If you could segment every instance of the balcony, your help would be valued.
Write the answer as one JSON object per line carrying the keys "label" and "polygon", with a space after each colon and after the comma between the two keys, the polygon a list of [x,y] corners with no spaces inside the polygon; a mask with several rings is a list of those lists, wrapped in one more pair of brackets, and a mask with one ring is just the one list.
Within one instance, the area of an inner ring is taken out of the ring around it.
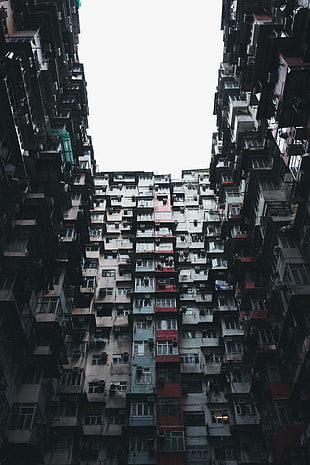
{"label": "balcony", "polygon": [[151,449],[148,451],[130,451],[128,455],[128,465],[155,465],[157,462],[155,450]]}
{"label": "balcony", "polygon": [[176,305],[174,306],[157,306],[156,304],[155,308],[155,312],[177,312],[178,310]]}
{"label": "balcony", "polygon": [[259,343],[258,345],[257,352],[262,353],[274,353],[278,351],[278,343],[271,342],[269,343]]}
{"label": "balcony", "polygon": [[177,288],[174,282],[174,279],[159,279],[156,281],[155,292],[176,292]]}
{"label": "balcony", "polygon": [[[156,424],[156,418],[154,414],[150,415],[138,416],[130,415],[129,420],[129,426],[138,427],[142,427],[155,426]],[[147,405],[151,407],[153,403],[154,405],[154,396],[148,394],[147,399]],[[146,411],[147,409],[149,407],[146,407]]]}
{"label": "balcony", "polygon": [[204,367],[204,373],[207,375],[216,375],[221,373],[222,364],[221,362],[211,361],[206,361],[206,363]]}
{"label": "balcony", "polygon": [[136,263],[136,266],[135,271],[138,272],[145,272],[154,271],[154,261],[152,260],[146,260],[138,259]]}
{"label": "balcony", "polygon": [[150,302],[145,304],[140,302],[136,300],[134,300],[133,307],[133,314],[137,315],[150,314],[154,314],[155,312],[155,306],[154,301],[150,301]]}
{"label": "balcony", "polygon": [[61,428],[65,427],[69,428],[80,427],[80,424],[78,420],[77,416],[66,416],[62,417],[59,417],[51,418],[51,427],[57,427]]}
{"label": "balcony", "polygon": [[143,279],[137,278],[135,284],[135,292],[139,292],[146,293],[154,292],[155,288],[154,287],[154,283],[153,278]]}
{"label": "balcony", "polygon": [[259,310],[253,310],[250,314],[250,319],[252,320],[256,320],[260,321],[262,320],[266,320],[268,316],[268,310],[266,309],[263,309]]}
{"label": "balcony", "polygon": [[203,369],[203,366],[201,362],[197,362],[199,363],[181,363],[180,366],[180,372],[183,373],[202,373]]}
{"label": "balcony", "polygon": [[228,401],[228,397],[226,393],[222,391],[217,391],[209,390],[211,391],[207,392],[207,399],[208,403],[227,403]]}
{"label": "balcony", "polygon": [[196,337],[192,338],[182,338],[181,345],[182,350],[185,349],[205,347],[218,347],[220,343],[219,338],[217,337]]}
{"label": "balcony", "polygon": [[159,261],[158,258],[155,262],[155,271],[162,271],[164,272],[175,271],[174,260],[173,256],[169,256],[167,257],[162,258],[160,257]]}

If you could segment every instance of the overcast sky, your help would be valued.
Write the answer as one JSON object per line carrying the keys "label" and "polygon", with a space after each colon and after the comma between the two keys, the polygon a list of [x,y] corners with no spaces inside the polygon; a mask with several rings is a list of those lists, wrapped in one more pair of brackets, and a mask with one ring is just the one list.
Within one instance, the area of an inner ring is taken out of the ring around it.
{"label": "overcast sky", "polygon": [[182,169],[208,168],[210,159],[211,135],[216,128],[213,113],[214,94],[216,90],[218,69],[222,56],[222,33],[220,29],[221,0],[83,0],[79,11],[81,28],[79,50],[80,61],[84,63],[89,103],[89,133],[92,137],[97,162],[101,171],[126,170],[146,170],[162,173],[170,173],[175,177],[180,176]]}

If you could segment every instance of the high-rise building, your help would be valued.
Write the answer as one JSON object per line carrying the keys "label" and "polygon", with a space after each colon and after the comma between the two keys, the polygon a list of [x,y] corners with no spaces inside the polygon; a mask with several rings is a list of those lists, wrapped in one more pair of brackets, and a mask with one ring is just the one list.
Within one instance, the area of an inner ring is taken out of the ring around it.
{"label": "high-rise building", "polygon": [[84,69],[78,58],[79,0],[0,0],[0,465],[308,465],[310,454],[310,275],[309,222],[310,32],[310,1],[223,0],[222,17],[224,48],[214,106],[218,129],[214,134],[210,169],[184,170],[180,179],[150,171],[108,172],[96,170],[91,138],[87,133],[88,106]]}

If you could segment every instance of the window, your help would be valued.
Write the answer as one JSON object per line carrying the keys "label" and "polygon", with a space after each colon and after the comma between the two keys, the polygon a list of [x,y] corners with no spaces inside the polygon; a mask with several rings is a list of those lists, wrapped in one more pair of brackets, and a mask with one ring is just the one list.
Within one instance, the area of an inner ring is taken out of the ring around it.
{"label": "window", "polygon": [[130,294],[131,290],[131,288],[118,288],[117,291],[118,296],[128,296]]}
{"label": "window", "polygon": [[224,249],[224,244],[222,242],[212,241],[214,242],[209,242],[209,249],[211,252],[214,251],[223,251]]}
{"label": "window", "polygon": [[61,452],[66,452],[67,454],[70,450],[72,446],[72,442],[71,438],[61,437],[56,437],[52,442],[51,447],[53,450],[57,450]]}
{"label": "window", "polygon": [[5,270],[4,275],[6,276],[1,277],[0,280],[0,290],[10,290],[12,287],[15,280],[16,273],[9,270]]}
{"label": "window", "polygon": [[287,265],[286,275],[287,275],[288,282],[292,285],[306,285],[310,283],[310,266],[305,264],[294,264],[290,265]]}
{"label": "window", "polygon": [[37,404],[33,403],[14,403],[12,409],[11,414],[10,429],[32,429],[36,412]]}
{"label": "window", "polygon": [[116,312],[117,316],[126,316],[130,314],[131,312],[131,308],[124,305],[116,305]]}
{"label": "window", "polygon": [[211,416],[213,425],[214,424],[222,424],[229,423],[229,418],[228,411],[226,410],[223,410],[219,411],[211,411]]}
{"label": "window", "polygon": [[195,364],[199,363],[199,357],[198,353],[191,353],[187,354],[181,354],[180,359],[181,359],[181,363],[188,363]]}
{"label": "window", "polygon": [[101,229],[103,228],[90,228],[89,233],[90,237],[97,237],[101,238],[103,230]]}
{"label": "window", "polygon": [[136,376],[136,384],[151,384],[151,372],[150,368],[143,368],[140,370],[137,369]]}
{"label": "window", "polygon": [[95,245],[88,245],[85,247],[85,251],[88,252],[98,252],[99,250],[99,245],[93,244]]}
{"label": "window", "polygon": [[152,322],[148,320],[144,319],[138,319],[136,322],[135,328],[137,331],[150,329]]}
{"label": "window", "polygon": [[72,227],[66,227],[68,228],[64,228],[62,235],[62,238],[67,238],[74,239],[76,235],[75,229]]}
{"label": "window", "polygon": [[197,460],[201,461],[201,460],[209,458],[208,449],[206,445],[191,445],[186,447],[186,457],[189,462]]}
{"label": "window", "polygon": [[164,440],[159,442],[159,449],[161,450],[174,451],[184,451],[184,433],[181,431],[166,431],[165,433]]}
{"label": "window", "polygon": [[231,204],[230,207],[230,212],[231,216],[239,216],[241,215],[241,211],[242,205],[238,204]]}
{"label": "window", "polygon": [[195,330],[182,330],[182,338],[185,339],[191,339],[196,338],[196,334]]}
{"label": "window", "polygon": [[67,369],[69,370],[64,370],[62,377],[61,382],[62,385],[75,386],[80,386],[82,383],[82,378],[83,370],[79,369],[78,370],[72,369],[73,370]]}
{"label": "window", "polygon": [[113,288],[100,288],[99,291],[99,295],[103,297],[108,296],[113,296]]}
{"label": "window", "polygon": [[81,288],[89,288],[94,289],[96,285],[96,281],[95,277],[83,277],[82,282]]}
{"label": "window", "polygon": [[159,368],[158,371],[158,379],[162,380],[162,382],[167,383],[177,383],[179,382],[179,378],[180,376],[178,370],[171,368]]}
{"label": "window", "polygon": [[119,391],[125,392],[127,389],[127,383],[126,381],[122,381],[118,382],[116,381],[112,381],[110,385],[110,390]]}
{"label": "window", "polygon": [[258,339],[261,344],[272,344],[276,341],[275,340],[272,329],[270,328],[259,328],[258,331]]}
{"label": "window", "polygon": [[78,357],[85,356],[86,350],[86,342],[84,342],[77,344],[71,343],[71,344],[68,351],[68,355],[74,357]]}
{"label": "window", "polygon": [[84,265],[84,269],[97,269],[98,267],[98,259],[96,258],[87,258],[85,261]]}
{"label": "window", "polygon": [[285,236],[281,236],[279,237],[280,245],[283,248],[297,248],[296,242],[294,238],[293,237]]}
{"label": "window", "polygon": [[221,307],[226,309],[230,308],[233,310],[235,307],[235,302],[233,296],[227,295],[219,295],[218,298],[218,304],[220,308],[222,308]]}
{"label": "window", "polygon": [[191,380],[186,380],[182,382],[182,391],[186,393],[201,393],[203,392],[202,381],[193,379],[189,379]]}
{"label": "window", "polygon": [[157,330],[177,330],[177,320],[174,318],[169,318],[165,319],[158,319],[156,323],[156,326]]}
{"label": "window", "polygon": [[129,332],[127,328],[122,328],[118,326],[116,328],[120,329],[115,332],[114,333],[114,339],[120,341],[130,340],[129,339]]}
{"label": "window", "polygon": [[150,355],[150,351],[149,342],[147,341],[141,341],[137,342],[134,342],[134,356],[146,356]]}
{"label": "window", "polygon": [[129,362],[129,359],[128,354],[114,354],[112,358],[113,364],[124,364]]}
{"label": "window", "polygon": [[158,341],[157,344],[157,355],[178,355],[178,346],[177,342],[171,341]]}
{"label": "window", "polygon": [[136,265],[137,269],[142,268],[149,268],[153,269],[154,265],[154,264],[153,260],[141,259],[139,260],[137,260],[137,264]]}
{"label": "window", "polygon": [[252,377],[250,372],[248,371],[233,370],[231,374],[231,378],[233,383],[247,383],[251,382]]}
{"label": "window", "polygon": [[92,357],[92,365],[103,365],[107,363],[107,356],[103,354],[93,354]]}
{"label": "window", "polygon": [[188,411],[184,412],[184,424],[187,426],[204,426],[205,424],[205,415],[203,411]]}
{"label": "window", "polygon": [[95,304],[95,309],[97,317],[110,316],[112,315],[112,304],[108,305],[109,304]]}
{"label": "window", "polygon": [[148,307],[152,307],[153,305],[153,301],[152,299],[144,298],[137,298],[139,299],[135,299],[135,307],[137,308]]}
{"label": "window", "polygon": [[216,335],[216,330],[211,329],[207,330],[206,329],[202,329],[202,337],[205,338],[214,338],[218,337]]}
{"label": "window", "polygon": [[223,448],[215,448],[215,456],[217,460],[220,460],[225,461],[224,463],[227,461],[238,461],[239,455],[237,450],[233,449],[229,449],[225,447],[221,447]]}
{"label": "window", "polygon": [[243,344],[240,342],[226,342],[227,352],[229,354],[242,354],[243,352]]}
{"label": "window", "polygon": [[120,424],[124,422],[124,412],[121,410],[117,408],[109,408],[105,410],[108,418],[108,424]]}
{"label": "window", "polygon": [[178,398],[172,399],[174,398],[159,398],[158,401],[157,405],[158,409],[158,414],[161,416],[179,416],[180,414],[180,402]]}
{"label": "window", "polygon": [[216,259],[212,259],[212,268],[226,268],[227,266],[227,260],[222,258],[214,258]]}
{"label": "window", "polygon": [[150,449],[148,438],[140,436],[136,436],[138,437],[132,437],[130,440],[130,451],[140,452],[145,451],[149,451]]}
{"label": "window", "polygon": [[264,208],[264,214],[262,215],[269,216],[273,216],[277,217],[282,216],[289,216],[291,215],[291,211],[289,205],[287,201],[267,201]]}
{"label": "window", "polygon": [[102,423],[102,418],[101,414],[97,413],[99,414],[91,414],[86,416],[85,421],[85,425],[101,425]]}
{"label": "window", "polygon": [[75,417],[77,413],[77,406],[76,402],[65,402],[67,403],[57,405],[56,413],[58,417]]}
{"label": "window", "polygon": [[228,175],[222,175],[221,178],[221,182],[224,183],[233,183],[233,181],[232,176]]}
{"label": "window", "polygon": [[132,402],[131,405],[131,416],[138,417],[146,417],[153,416],[154,414],[154,408],[153,404],[149,403],[141,402]]}
{"label": "window", "polygon": [[138,242],[136,244],[136,251],[139,252],[149,252],[154,251],[154,243],[150,242],[146,243]]}
{"label": "window", "polygon": [[235,409],[236,413],[238,416],[247,415],[252,415],[252,416],[256,414],[256,410],[254,402],[250,401],[248,401],[245,399],[237,399],[235,402]]}
{"label": "window", "polygon": [[148,287],[153,286],[153,278],[146,276],[147,277],[137,278],[136,279],[136,286],[139,287]]}
{"label": "window", "polygon": [[260,188],[261,192],[264,192],[270,190],[275,190],[276,188],[274,182],[272,180],[268,180],[267,179],[263,180],[260,180],[259,183]]}
{"label": "window", "polygon": [[93,394],[104,393],[105,391],[105,384],[104,380],[100,380],[102,381],[93,381],[89,382],[89,385],[88,392]]}
{"label": "window", "polygon": [[161,299],[156,299],[156,306],[159,307],[175,307],[176,305],[176,299],[174,298],[159,298]]}
{"label": "window", "polygon": [[116,270],[114,269],[105,269],[103,270],[102,271],[102,277],[115,277],[116,273]]}
{"label": "window", "polygon": [[232,318],[228,318],[224,320],[225,326],[226,329],[230,330],[239,329],[239,323],[236,319]]}
{"label": "window", "polygon": [[42,298],[40,303],[39,306],[39,313],[50,313],[48,314],[56,313],[58,308],[59,302],[59,298]]}

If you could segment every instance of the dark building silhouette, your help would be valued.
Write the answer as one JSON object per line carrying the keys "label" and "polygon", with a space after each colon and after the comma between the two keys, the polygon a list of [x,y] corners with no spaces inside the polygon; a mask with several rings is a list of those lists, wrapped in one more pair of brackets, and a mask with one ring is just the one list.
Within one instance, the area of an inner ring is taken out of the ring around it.
{"label": "dark building silhouette", "polygon": [[222,21],[224,48],[214,106],[218,130],[213,135],[210,169],[184,170],[179,180],[152,172],[97,172],[91,138],[87,133],[88,104],[84,69],[78,58],[79,0],[0,0],[0,459],[0,465],[186,465],[308,465],[310,456],[310,263],[309,181],[310,81],[310,1],[223,0]]}

